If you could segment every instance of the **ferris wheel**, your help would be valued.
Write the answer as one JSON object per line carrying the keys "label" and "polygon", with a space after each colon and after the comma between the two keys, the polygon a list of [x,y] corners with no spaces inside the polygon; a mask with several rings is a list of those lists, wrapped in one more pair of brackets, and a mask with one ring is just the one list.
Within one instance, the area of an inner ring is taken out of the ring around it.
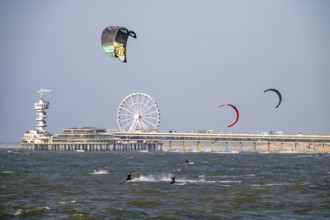
{"label": "ferris wheel", "polygon": [[146,94],[142,93],[132,93],[123,99],[118,108],[117,113],[117,122],[120,130],[126,131],[130,132],[139,130],[148,132],[152,131],[156,131],[159,127],[160,121],[160,112],[158,106],[153,98]]}

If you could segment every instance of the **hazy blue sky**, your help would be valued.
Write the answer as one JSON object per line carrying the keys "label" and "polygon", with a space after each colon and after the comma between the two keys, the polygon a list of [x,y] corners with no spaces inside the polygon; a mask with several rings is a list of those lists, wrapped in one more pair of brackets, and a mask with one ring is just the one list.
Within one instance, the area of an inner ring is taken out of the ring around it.
{"label": "hazy blue sky", "polygon": [[[51,103],[47,114],[48,131],[58,133],[69,127],[91,126],[113,129],[117,129],[116,112],[121,100],[132,92],[143,92],[153,97],[158,103],[161,113],[160,131],[176,130],[183,131],[210,129],[218,131],[257,133],[261,131],[282,130],[289,135],[301,132],[308,134],[330,134],[330,128],[330,12],[330,0],[276,0],[180,1],[176,0],[156,1],[136,0],[117,1],[70,1],[66,0],[48,1],[36,1],[0,0],[0,46],[1,50],[0,69],[1,76],[0,85],[0,141],[19,141],[26,130],[36,129],[34,104],[39,98],[37,90],[41,88],[53,90],[52,95],[47,97]],[[130,38],[127,47],[127,64],[106,56],[102,49],[100,40],[103,29],[111,25],[120,25],[136,32],[137,39]],[[217,105],[231,102],[239,109],[241,117],[237,124],[230,128],[225,127],[236,119],[234,112],[230,107],[218,109]],[[283,95],[282,104],[275,110],[278,99],[275,94],[262,92],[269,88],[277,88]]]}

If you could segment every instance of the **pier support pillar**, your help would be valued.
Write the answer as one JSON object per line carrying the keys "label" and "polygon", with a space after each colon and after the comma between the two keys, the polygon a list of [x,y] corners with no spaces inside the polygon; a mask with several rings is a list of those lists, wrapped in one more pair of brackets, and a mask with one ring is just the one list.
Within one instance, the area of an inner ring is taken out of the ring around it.
{"label": "pier support pillar", "polygon": [[225,152],[228,152],[228,142],[225,142]]}
{"label": "pier support pillar", "polygon": [[186,140],[184,140],[183,143],[183,151],[186,152]]}
{"label": "pier support pillar", "polygon": [[309,150],[314,150],[313,147],[312,143],[309,143],[309,147],[308,145]]}
{"label": "pier support pillar", "polygon": [[270,152],[270,147],[271,149],[270,145],[270,142],[268,142],[268,152]]}
{"label": "pier support pillar", "polygon": [[214,152],[214,142],[211,142],[211,151]]}
{"label": "pier support pillar", "polygon": [[200,152],[200,147],[201,145],[199,140],[197,143],[197,151]]}

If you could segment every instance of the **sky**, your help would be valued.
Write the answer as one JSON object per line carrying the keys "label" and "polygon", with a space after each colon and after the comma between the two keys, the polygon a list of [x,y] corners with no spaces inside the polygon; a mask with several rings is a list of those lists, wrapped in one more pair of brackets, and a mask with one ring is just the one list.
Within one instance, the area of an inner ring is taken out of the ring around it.
{"label": "sky", "polygon": [[[0,0],[0,104],[0,142],[19,141],[26,130],[36,130],[36,114],[34,104],[39,98],[37,91],[41,88],[53,90],[44,97],[51,103],[47,113],[47,130],[53,133],[61,133],[65,128],[91,126],[108,129],[117,129],[117,110],[122,100],[131,93],[140,92],[148,94],[158,103],[161,116],[159,131],[173,131],[212,130],[222,132],[255,133],[280,130],[287,134],[330,134],[330,85],[330,1],[324,0],[207,0],[201,1],[179,0],[156,1],[148,0],[107,1],[49,0]],[[127,45],[127,63],[108,57],[101,48],[101,33],[107,26],[122,26],[137,33],[137,39],[129,38]],[[235,105],[240,112],[240,119],[234,126],[227,128],[236,118],[233,108],[217,108],[226,102]],[[274,92],[263,93],[267,88],[276,88],[284,96],[281,104],[277,109],[278,98]]]}

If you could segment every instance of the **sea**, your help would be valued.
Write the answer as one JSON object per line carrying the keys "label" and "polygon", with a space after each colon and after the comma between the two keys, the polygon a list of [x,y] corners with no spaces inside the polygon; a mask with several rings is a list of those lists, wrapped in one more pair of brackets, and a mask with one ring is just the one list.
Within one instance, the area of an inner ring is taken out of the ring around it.
{"label": "sea", "polygon": [[[212,153],[192,152],[188,153],[176,152],[97,151],[93,152],[59,151],[29,151],[18,149],[0,149],[0,219],[142,219],[326,219],[330,219],[330,154],[268,153],[248,153],[234,152]],[[126,181],[128,171],[132,173],[132,181]],[[176,177],[175,184],[170,184],[172,175]]]}

